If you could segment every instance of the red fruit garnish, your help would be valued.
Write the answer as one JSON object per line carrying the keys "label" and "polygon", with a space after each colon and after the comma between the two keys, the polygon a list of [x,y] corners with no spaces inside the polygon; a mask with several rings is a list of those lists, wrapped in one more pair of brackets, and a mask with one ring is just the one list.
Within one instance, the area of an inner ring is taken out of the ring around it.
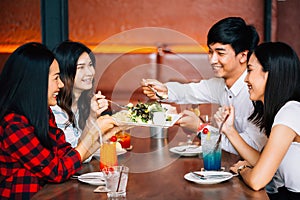
{"label": "red fruit garnish", "polygon": [[200,132],[204,127],[208,125],[208,123],[202,123],[204,124],[200,124],[200,126],[198,128],[197,132]]}
{"label": "red fruit garnish", "polygon": [[206,128],[205,128],[202,130],[203,134],[206,134],[210,131]]}
{"label": "red fruit garnish", "polygon": [[117,141],[117,137],[116,136],[112,136],[110,139],[110,141],[115,142]]}

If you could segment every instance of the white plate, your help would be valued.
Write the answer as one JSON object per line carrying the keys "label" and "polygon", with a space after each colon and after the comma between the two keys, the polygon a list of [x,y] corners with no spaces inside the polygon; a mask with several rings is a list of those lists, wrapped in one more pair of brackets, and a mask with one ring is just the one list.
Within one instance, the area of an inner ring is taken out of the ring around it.
{"label": "white plate", "polygon": [[215,171],[198,171],[195,173],[201,174],[205,176],[209,176],[211,175],[215,176],[216,175],[220,175],[220,177],[216,176],[217,177],[209,177],[206,179],[201,179],[191,173],[188,173],[184,175],[184,177],[186,180],[194,182],[198,184],[215,184],[223,182],[228,180],[232,178],[233,176],[233,174],[229,172]]}
{"label": "white plate", "polygon": [[92,172],[90,173],[83,174],[79,176],[78,175],[78,180],[84,183],[87,183],[93,185],[105,185],[105,179],[102,172]]}
{"label": "white plate", "polygon": [[170,151],[170,152],[178,154],[182,156],[196,156],[201,153],[202,153],[202,148],[201,146],[193,145],[182,145],[184,146],[179,146],[173,147],[169,149]]}
{"label": "white plate", "polygon": [[182,114],[169,114],[165,115],[168,117],[170,116],[172,120],[170,121],[166,121],[163,126],[159,125],[156,125],[152,123],[141,123],[133,122],[121,121],[115,118],[119,126],[136,126],[153,127],[166,127],[164,128],[172,127],[176,122],[177,121],[182,117]]}
{"label": "white plate", "polygon": [[[118,156],[126,153],[128,151],[125,149],[119,149],[121,150],[117,150],[117,154]],[[98,158],[99,160],[100,156],[100,149],[98,149],[93,155],[93,157]]]}

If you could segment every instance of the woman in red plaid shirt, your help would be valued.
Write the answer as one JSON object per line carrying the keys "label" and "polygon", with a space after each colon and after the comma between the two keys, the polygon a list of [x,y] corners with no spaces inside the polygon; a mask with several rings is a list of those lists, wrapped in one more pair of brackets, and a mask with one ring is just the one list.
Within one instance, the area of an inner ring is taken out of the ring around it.
{"label": "woman in red plaid shirt", "polygon": [[[57,104],[56,97],[61,89],[64,85],[60,79],[59,74],[59,66],[52,53],[43,45],[39,43],[28,43],[18,48],[8,59],[0,76],[0,175],[0,199],[30,199],[42,186],[48,182],[59,183],[68,179],[81,168],[81,163],[99,148],[99,135],[97,131],[92,131],[83,138],[76,148],[72,148],[65,140],[64,134],[62,130],[57,128],[53,114],[49,106],[53,106]],[[117,128],[113,119],[107,116],[104,116],[97,120],[97,123],[103,133],[113,133],[112,129]]]}

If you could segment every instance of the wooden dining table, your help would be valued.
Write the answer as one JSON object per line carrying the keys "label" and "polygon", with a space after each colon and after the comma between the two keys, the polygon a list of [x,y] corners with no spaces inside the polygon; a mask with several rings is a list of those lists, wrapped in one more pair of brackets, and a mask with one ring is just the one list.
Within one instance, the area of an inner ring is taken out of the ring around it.
{"label": "wooden dining table", "polygon": [[[180,126],[169,127],[165,138],[155,138],[150,136],[150,127],[135,127],[130,129],[132,150],[118,156],[118,164],[128,166],[130,171],[128,180],[126,200],[133,200],[162,199],[166,200],[183,199],[219,200],[226,199],[236,200],[253,199],[258,200],[269,199],[264,189],[257,191],[250,189],[239,176],[235,176],[228,180],[217,184],[199,184],[185,180],[184,175],[192,171],[200,171],[203,166],[202,154],[186,157],[181,156],[178,154],[170,152],[170,148],[177,146],[186,140],[186,135]],[[64,200],[78,200],[83,199],[92,200],[107,199],[107,194],[94,192],[98,186],[83,183],[75,179],[71,179],[65,182],[57,184],[51,183],[46,184],[32,199],[39,200],[47,199]],[[222,154],[222,167],[228,172],[230,166],[240,159],[240,156],[223,151]],[[99,157],[91,159],[91,162],[83,164],[83,168],[78,173],[79,175],[90,172],[99,172]],[[194,142],[200,144],[200,140],[195,136]]]}

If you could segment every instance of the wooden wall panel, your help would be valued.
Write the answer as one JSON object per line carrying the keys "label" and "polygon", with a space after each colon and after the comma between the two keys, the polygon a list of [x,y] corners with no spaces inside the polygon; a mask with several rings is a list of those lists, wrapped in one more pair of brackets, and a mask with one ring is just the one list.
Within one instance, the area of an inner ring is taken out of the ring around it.
{"label": "wooden wall panel", "polygon": [[[213,0],[163,0],[112,0],[73,0],[69,2],[70,39],[79,40],[92,46],[96,45],[114,35],[119,33],[137,28],[146,27],[162,27],[177,31],[190,37],[201,44],[206,44],[206,37],[208,29],[217,21],[224,17],[233,16],[241,16],[249,23],[255,25],[262,39],[263,39],[264,11],[264,0],[237,0]],[[158,42],[156,41],[150,41],[145,38],[144,42]],[[132,42],[135,42],[133,37]]]}

